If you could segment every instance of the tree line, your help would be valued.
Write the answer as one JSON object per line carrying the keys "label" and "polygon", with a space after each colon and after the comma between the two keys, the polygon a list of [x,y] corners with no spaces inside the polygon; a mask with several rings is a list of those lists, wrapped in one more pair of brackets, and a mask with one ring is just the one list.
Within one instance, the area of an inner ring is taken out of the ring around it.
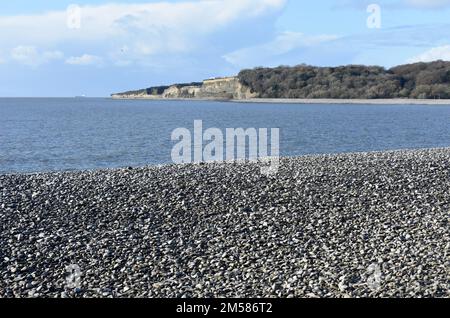
{"label": "tree line", "polygon": [[241,71],[238,76],[241,83],[249,88],[261,98],[312,98],[356,99],[406,98],[419,99],[450,99],[450,62],[440,61],[426,63],[417,63],[399,66],[388,69],[377,66],[352,65],[336,67],[316,67],[303,64],[294,67],[282,66],[274,68],[258,68]]}

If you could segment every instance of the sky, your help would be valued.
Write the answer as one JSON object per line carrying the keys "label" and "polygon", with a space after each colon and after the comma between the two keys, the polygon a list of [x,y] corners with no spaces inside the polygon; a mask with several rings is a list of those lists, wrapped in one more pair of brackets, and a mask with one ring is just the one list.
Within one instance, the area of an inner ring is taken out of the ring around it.
{"label": "sky", "polygon": [[320,66],[332,66],[352,64],[379,65],[386,67],[421,61],[450,60],[450,0],[323,0],[319,1],[301,0],[154,0],[113,1],[107,0],[17,0],[0,3],[0,97],[19,97],[108,96],[112,93],[158,85],[197,81],[212,77],[236,75],[241,69],[263,66],[296,65],[303,63]]}

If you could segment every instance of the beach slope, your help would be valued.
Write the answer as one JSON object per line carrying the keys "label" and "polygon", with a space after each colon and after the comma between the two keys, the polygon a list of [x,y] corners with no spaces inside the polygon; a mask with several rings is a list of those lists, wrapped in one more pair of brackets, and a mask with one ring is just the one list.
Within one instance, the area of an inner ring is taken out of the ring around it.
{"label": "beach slope", "polygon": [[[427,150],[312,156],[282,159],[279,173],[271,177],[263,176],[257,164],[214,164],[152,167],[100,171],[0,176],[0,297],[54,296],[59,297],[329,297],[450,297],[449,275],[450,149]],[[76,285],[68,275],[68,267],[77,270]]]}

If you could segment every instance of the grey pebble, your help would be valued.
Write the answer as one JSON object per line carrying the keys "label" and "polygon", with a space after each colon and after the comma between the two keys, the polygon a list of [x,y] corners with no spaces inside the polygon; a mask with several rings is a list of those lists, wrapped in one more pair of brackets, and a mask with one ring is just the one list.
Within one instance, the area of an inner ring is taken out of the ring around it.
{"label": "grey pebble", "polygon": [[[279,173],[269,178],[261,174],[261,166],[256,163],[214,163],[199,165],[173,165],[125,169],[16,175],[0,175],[0,297],[308,297],[450,297],[449,279],[450,149],[431,149],[427,150],[310,156],[281,159]],[[76,264],[81,276],[69,276],[65,268]],[[80,286],[75,288],[69,282],[78,278]]]}

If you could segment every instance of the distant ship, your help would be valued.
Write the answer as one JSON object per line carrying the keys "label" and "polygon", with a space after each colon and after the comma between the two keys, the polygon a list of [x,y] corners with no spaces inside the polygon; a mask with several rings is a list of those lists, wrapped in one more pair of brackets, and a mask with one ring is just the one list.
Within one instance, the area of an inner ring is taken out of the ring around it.
{"label": "distant ship", "polygon": [[83,94],[84,95],[76,96],[74,97],[76,98],[86,98],[87,96]]}

